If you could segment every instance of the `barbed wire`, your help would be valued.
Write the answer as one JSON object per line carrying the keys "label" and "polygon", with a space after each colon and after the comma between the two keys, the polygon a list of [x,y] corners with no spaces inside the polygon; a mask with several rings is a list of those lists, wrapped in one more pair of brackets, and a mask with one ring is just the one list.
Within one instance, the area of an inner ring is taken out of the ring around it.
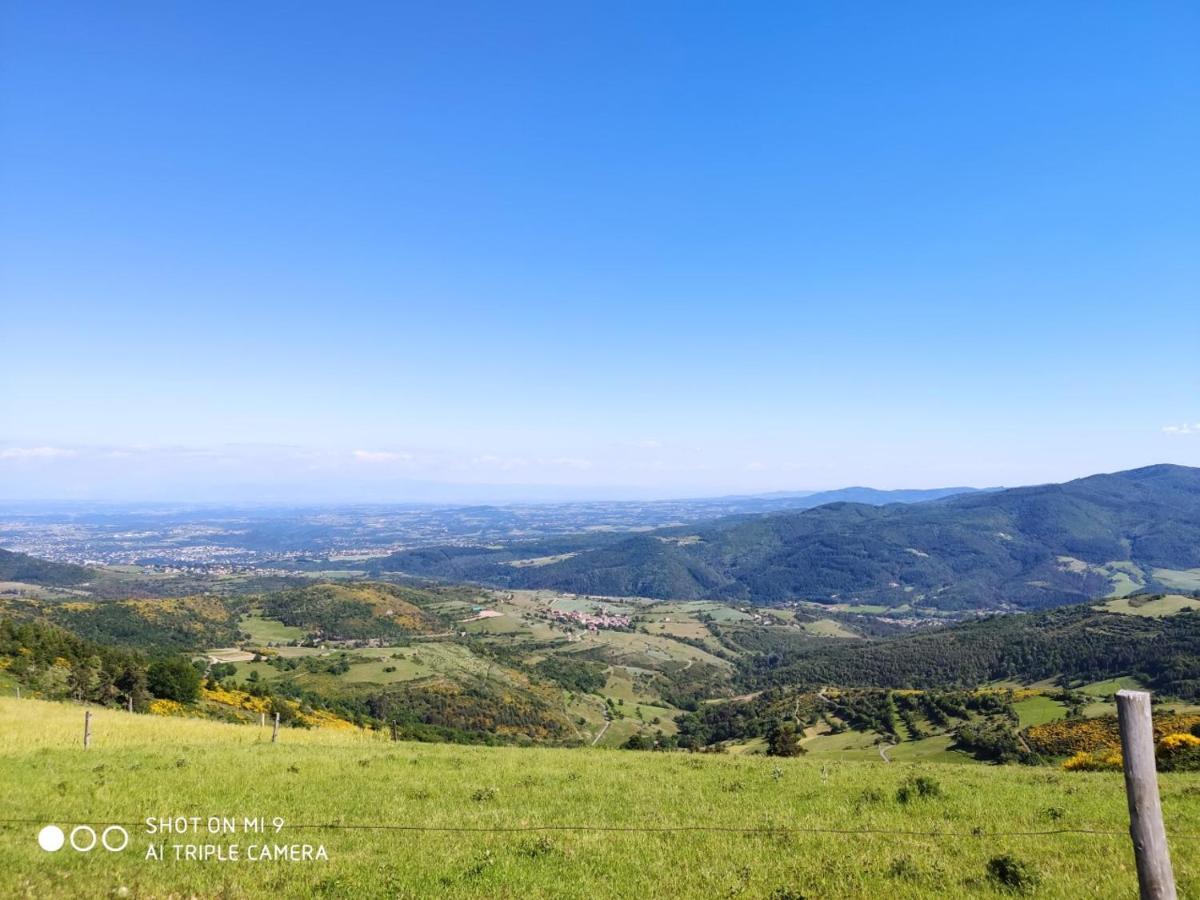
{"label": "barbed wire", "polygon": [[[764,835],[811,834],[951,838],[1043,837],[1075,835],[1129,837],[1128,830],[1075,827],[1030,830],[998,831],[976,828],[968,831],[870,828],[843,828],[816,826],[758,826],[754,827],[711,825],[626,825],[554,824],[498,826],[478,825],[432,825],[389,823],[285,823],[279,829],[311,830],[384,831],[446,833],[520,833],[543,832],[648,833],[712,833]],[[55,821],[52,816],[40,818],[18,818],[0,819],[0,827],[42,824]],[[116,824],[137,829],[145,824],[144,820],[137,822],[70,822],[65,824],[99,827]],[[1168,836],[1175,840],[1200,840],[1200,833],[1169,832]],[[207,833],[201,828],[198,833]]]}

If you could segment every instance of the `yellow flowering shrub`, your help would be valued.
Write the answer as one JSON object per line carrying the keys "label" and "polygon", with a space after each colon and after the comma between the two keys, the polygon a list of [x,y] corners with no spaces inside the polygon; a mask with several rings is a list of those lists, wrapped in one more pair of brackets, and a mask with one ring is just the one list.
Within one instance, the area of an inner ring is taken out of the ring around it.
{"label": "yellow flowering shrub", "polygon": [[244,691],[219,688],[215,689],[201,688],[201,699],[258,713],[267,711],[270,704],[268,699],[255,696]]}
{"label": "yellow flowering shrub", "polygon": [[[213,689],[201,688],[201,700],[256,714],[270,712],[271,702],[269,698],[258,697],[242,690],[219,688]],[[359,726],[326,710],[314,710],[310,712],[303,712],[299,703],[293,700],[284,700],[287,706],[296,712],[297,720],[307,726],[312,727],[343,729],[355,729]]]}
{"label": "yellow flowering shrub", "polygon": [[1063,763],[1063,768],[1068,771],[1119,771],[1122,767],[1122,755],[1119,749],[1107,749],[1095,752],[1081,751],[1076,753]]}
{"label": "yellow flowering shrub", "polygon": [[165,699],[155,699],[149,703],[148,708],[150,713],[163,716],[182,715],[184,711],[182,704],[176,701]]}
{"label": "yellow flowering shrub", "polygon": [[[1063,756],[1084,751],[1088,752],[1120,747],[1120,736],[1116,716],[1103,716],[1089,719],[1065,719],[1030,727],[1024,733],[1029,746],[1034,752],[1049,756]],[[1168,734],[1188,732],[1200,722],[1200,714],[1155,714],[1154,719],[1154,730],[1157,738]]]}
{"label": "yellow flowering shrub", "polygon": [[352,723],[330,712],[323,710],[314,710],[309,713],[301,713],[299,718],[311,727],[330,728],[345,730],[353,730],[358,727]]}
{"label": "yellow flowering shrub", "polygon": [[1164,771],[1181,770],[1200,770],[1200,738],[1188,733],[1176,733],[1166,734],[1159,742],[1156,749],[1156,756],[1159,769]]}
{"label": "yellow flowering shrub", "polygon": [[[1200,770],[1200,738],[1188,733],[1177,732],[1164,735],[1156,746],[1156,762],[1159,771]],[[1093,751],[1079,750],[1062,764],[1066,771],[1103,771],[1120,770],[1122,766],[1122,755],[1120,749],[1108,747]]]}
{"label": "yellow flowering shrub", "polygon": [[1185,733],[1173,733],[1165,736],[1159,743],[1159,750],[1165,749],[1169,751],[1200,747],[1200,737]]}

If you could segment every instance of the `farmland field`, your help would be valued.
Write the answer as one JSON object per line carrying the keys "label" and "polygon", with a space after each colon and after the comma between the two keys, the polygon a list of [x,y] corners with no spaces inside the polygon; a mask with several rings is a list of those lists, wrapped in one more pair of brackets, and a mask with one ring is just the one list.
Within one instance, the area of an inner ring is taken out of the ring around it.
{"label": "farmland field", "polygon": [[1013,704],[1014,708],[1020,717],[1020,728],[1041,724],[1061,718],[1066,714],[1066,709],[1063,704],[1044,696],[1039,695],[1026,698]]}
{"label": "farmland field", "polygon": [[818,636],[841,638],[854,638],[858,636],[833,619],[820,619],[804,625],[805,631]]}
{"label": "farmland field", "polygon": [[1151,598],[1130,598],[1124,597],[1107,601],[1103,607],[1109,611],[1126,614],[1157,617],[1170,616],[1185,610],[1200,609],[1200,599],[1188,596],[1168,594]]}
{"label": "farmland field", "polygon": [[[372,732],[284,730],[277,746],[257,727],[96,711],[93,748],[81,750],[79,706],[0,699],[0,817],[10,820],[0,832],[0,894],[39,897],[149,896],[516,897],[740,896],[747,897],[1006,896],[987,875],[988,860],[1007,853],[1029,866],[1040,880],[1038,897],[1128,897],[1137,892],[1120,775],[1020,768],[704,755],[628,753],[600,750],[478,748],[388,742]],[[1180,897],[1200,892],[1200,845],[1185,837],[1200,817],[1200,774],[1164,774],[1161,781]],[[146,861],[146,816],[280,816],[286,824],[278,835],[167,836],[163,862]],[[322,845],[327,861],[174,861],[171,844],[265,843]],[[126,822],[132,838],[125,852],[42,852],[35,840],[42,823],[71,824]],[[900,802],[897,790],[917,773],[934,777],[941,795]],[[479,829],[464,831],[342,830],[320,826],[364,824]],[[734,831],[603,831],[596,828],[728,827]],[[803,829],[872,829],[907,833],[852,836]],[[1098,829],[1102,834],[1000,835],[1072,828]],[[954,833],[944,838],[914,832]]]}
{"label": "farmland field", "polygon": [[304,630],[300,628],[286,625],[277,620],[265,618],[260,615],[248,615],[241,618],[239,625],[240,629],[250,635],[250,641],[257,643],[281,643],[301,639],[304,635]]}
{"label": "farmland field", "polygon": [[1163,584],[1175,590],[1193,591],[1200,590],[1200,569],[1176,570],[1160,568],[1152,570],[1154,577]]}

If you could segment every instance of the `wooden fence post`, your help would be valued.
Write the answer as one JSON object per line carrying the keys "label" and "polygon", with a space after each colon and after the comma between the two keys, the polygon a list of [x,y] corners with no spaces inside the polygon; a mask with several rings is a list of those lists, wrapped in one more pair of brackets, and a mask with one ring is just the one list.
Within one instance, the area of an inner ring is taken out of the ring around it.
{"label": "wooden fence post", "polygon": [[16,699],[20,700],[21,698],[21,690],[20,685],[16,686]]}
{"label": "wooden fence post", "polygon": [[390,723],[391,740],[394,742],[398,740],[398,728],[397,723],[394,721]]}
{"label": "wooden fence post", "polygon": [[265,726],[265,712],[260,712],[260,728]]}
{"label": "wooden fence post", "polygon": [[1154,737],[1150,696],[1148,692],[1121,690],[1116,695],[1131,835],[1135,854],[1141,900],[1176,900],[1177,896],[1169,854],[1157,782]]}
{"label": "wooden fence post", "polygon": [[272,743],[276,743],[277,741],[279,730],[279,721],[280,717],[278,711],[274,716],[274,723],[272,737]]}
{"label": "wooden fence post", "polygon": [[134,704],[133,695],[129,693],[128,697],[128,701],[127,705],[129,714],[134,712]]}
{"label": "wooden fence post", "polygon": [[84,750],[89,749],[91,737],[91,719],[92,715],[90,710],[85,710],[84,736],[83,741]]}

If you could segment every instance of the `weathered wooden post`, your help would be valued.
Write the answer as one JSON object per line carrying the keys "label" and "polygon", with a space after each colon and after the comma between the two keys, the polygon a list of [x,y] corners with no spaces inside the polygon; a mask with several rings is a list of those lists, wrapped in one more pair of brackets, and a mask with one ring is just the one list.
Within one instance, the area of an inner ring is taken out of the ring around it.
{"label": "weathered wooden post", "polygon": [[1131,834],[1135,854],[1141,900],[1178,900],[1169,854],[1157,782],[1154,738],[1150,694],[1146,692],[1121,690],[1116,695]]}
{"label": "weathered wooden post", "polygon": [[91,737],[91,719],[92,715],[90,710],[85,710],[84,736],[83,741],[84,750],[89,749]]}
{"label": "weathered wooden post", "polygon": [[397,723],[394,721],[390,723],[391,740],[394,742],[398,741],[398,728]]}
{"label": "weathered wooden post", "polygon": [[272,743],[276,743],[278,738],[280,717],[277,711],[274,716],[274,723],[272,737]]}
{"label": "weathered wooden post", "polygon": [[265,712],[260,712],[260,728],[265,726]]}
{"label": "weathered wooden post", "polygon": [[21,690],[20,685],[16,686],[16,699],[20,700],[21,698]]}
{"label": "weathered wooden post", "polygon": [[133,695],[129,693],[127,700],[127,704],[128,712],[132,714],[134,711],[134,704]]}

